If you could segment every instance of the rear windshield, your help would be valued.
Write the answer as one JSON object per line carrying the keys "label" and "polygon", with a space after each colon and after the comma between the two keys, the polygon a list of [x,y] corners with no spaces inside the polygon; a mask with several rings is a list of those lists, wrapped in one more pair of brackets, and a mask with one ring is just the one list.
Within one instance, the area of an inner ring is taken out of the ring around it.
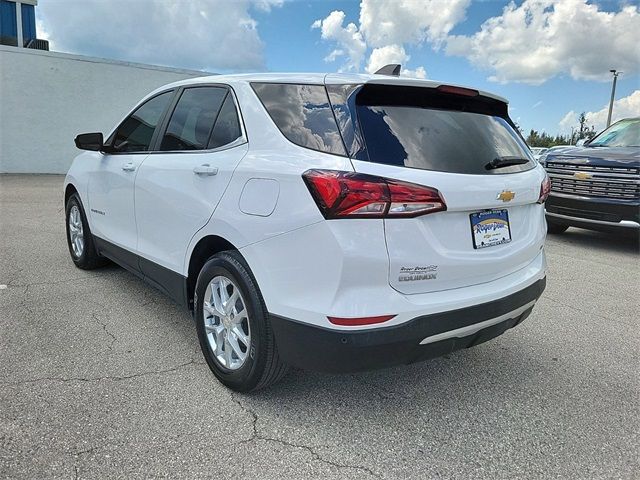
{"label": "rear windshield", "polygon": [[[431,108],[422,101],[417,105],[408,104],[407,99],[414,95],[402,95],[403,88],[395,88],[390,97],[378,102],[356,101],[357,114],[369,160],[378,163],[444,172],[470,174],[497,174],[517,172],[533,168],[535,164],[526,145],[505,117],[495,114],[488,108],[488,113],[478,113],[483,110],[476,105],[472,108],[466,109],[459,99],[452,103],[452,109],[442,108],[447,103],[439,99],[437,108]],[[495,168],[496,161],[501,164],[501,168]],[[379,101],[381,95],[375,95]]]}

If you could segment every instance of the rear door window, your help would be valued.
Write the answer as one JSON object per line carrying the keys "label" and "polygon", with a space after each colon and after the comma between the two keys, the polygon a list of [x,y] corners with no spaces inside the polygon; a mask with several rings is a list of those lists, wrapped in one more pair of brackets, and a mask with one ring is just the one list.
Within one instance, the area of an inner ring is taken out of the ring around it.
{"label": "rear door window", "polygon": [[253,88],[275,124],[286,138],[293,143],[303,147],[328,153],[346,156],[346,152],[329,101],[324,85],[260,83],[252,83]]}
{"label": "rear door window", "polygon": [[208,148],[213,149],[227,145],[233,142],[241,136],[241,132],[239,120],[232,94],[228,93],[218,115],[208,144]]}
{"label": "rear door window", "polygon": [[185,89],[182,94],[172,114],[166,130],[161,140],[160,151],[166,151],[202,150],[208,148],[209,140],[220,109],[229,91],[223,87],[195,87]]}

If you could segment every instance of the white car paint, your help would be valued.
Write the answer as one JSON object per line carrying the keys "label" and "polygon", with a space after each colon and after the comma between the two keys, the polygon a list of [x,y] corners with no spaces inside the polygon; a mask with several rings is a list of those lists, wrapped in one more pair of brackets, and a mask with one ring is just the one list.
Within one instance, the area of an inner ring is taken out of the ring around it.
{"label": "white car paint", "polygon": [[[543,248],[546,229],[543,205],[536,203],[545,174],[541,165],[522,173],[488,176],[431,172],[360,161],[303,148],[288,141],[277,128],[249,84],[253,81],[292,83],[381,83],[438,87],[438,82],[366,75],[262,74],[219,76],[185,80],[158,89],[145,98],[172,87],[215,83],[231,87],[240,110],[245,137],[243,142],[215,152],[134,154],[113,156],[85,151],[75,159],[64,184],[77,188],[94,234],[185,277],[193,251],[200,240],[213,235],[224,238],[241,252],[253,272],[270,313],[325,328],[356,330],[398,325],[424,314],[442,312],[489,302],[526,288],[545,276],[546,262]],[[310,168],[361,172],[432,186],[442,192],[448,211],[407,219],[358,219],[325,221],[300,175]],[[483,250],[474,250],[470,241],[469,213],[488,208],[508,208],[512,226],[513,242]],[[400,266],[436,263],[440,277],[435,282],[420,281],[401,287],[396,280]],[[339,326],[331,324],[326,317],[362,317],[395,314],[393,319],[377,326]],[[506,205],[495,197],[504,189],[515,191],[515,200]],[[214,176],[196,175],[193,169],[205,165],[218,168]],[[264,187],[265,204],[261,206],[257,181]],[[104,216],[98,206],[108,206]]]}

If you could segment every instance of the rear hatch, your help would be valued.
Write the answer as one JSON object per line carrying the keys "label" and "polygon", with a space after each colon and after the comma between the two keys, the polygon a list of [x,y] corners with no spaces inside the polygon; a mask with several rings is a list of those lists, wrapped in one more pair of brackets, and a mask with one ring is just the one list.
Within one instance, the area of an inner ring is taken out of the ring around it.
{"label": "rear hatch", "polygon": [[525,267],[539,254],[545,235],[543,206],[538,203],[545,174],[532,157],[525,143],[515,131],[507,115],[506,103],[468,89],[366,84],[347,93],[341,106],[335,89],[328,87],[337,118],[347,110],[354,129],[352,138],[342,129],[357,172],[405,181],[437,189],[446,204],[446,210],[410,218],[386,218],[384,222],[389,261],[389,284],[404,294],[417,294],[457,288],[492,281]]}

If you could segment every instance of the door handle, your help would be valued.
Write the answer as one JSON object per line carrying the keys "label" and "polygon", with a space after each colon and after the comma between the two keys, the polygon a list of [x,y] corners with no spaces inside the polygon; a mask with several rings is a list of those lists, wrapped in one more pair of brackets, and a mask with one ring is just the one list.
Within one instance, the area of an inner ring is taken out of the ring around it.
{"label": "door handle", "polygon": [[135,171],[136,167],[134,163],[130,162],[128,162],[122,166],[122,170],[125,171]]}
{"label": "door handle", "polygon": [[217,174],[218,172],[218,168],[216,167],[212,167],[208,164],[202,164],[204,165],[196,166],[193,170],[193,172],[198,175],[205,176],[212,176]]}

